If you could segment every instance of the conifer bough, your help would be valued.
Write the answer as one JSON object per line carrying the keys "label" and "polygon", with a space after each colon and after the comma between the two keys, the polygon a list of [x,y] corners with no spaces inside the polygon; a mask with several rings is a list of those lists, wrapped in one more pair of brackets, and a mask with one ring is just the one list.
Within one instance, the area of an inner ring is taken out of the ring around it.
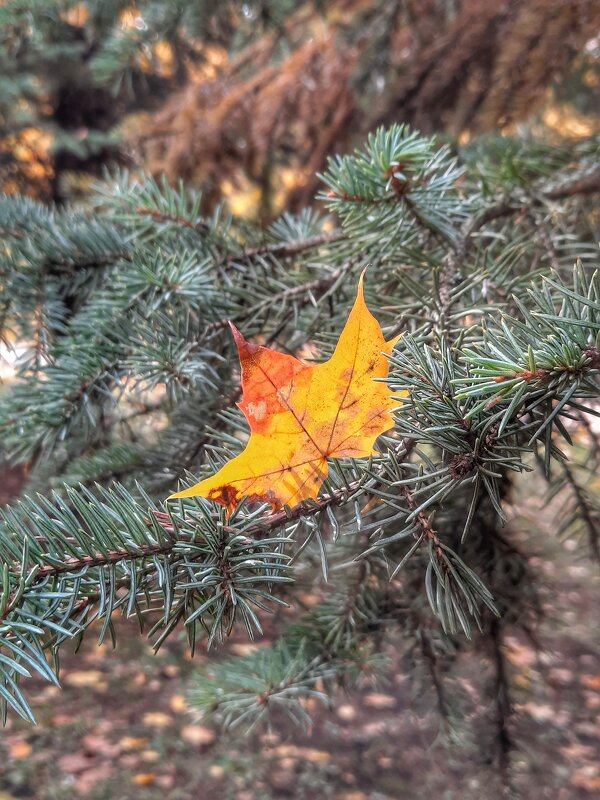
{"label": "conifer bough", "polygon": [[[15,380],[0,396],[2,443],[8,457],[29,464],[27,495],[2,510],[0,525],[0,696],[5,719],[10,711],[34,719],[23,690],[34,673],[56,683],[56,670],[47,660],[66,640],[81,637],[94,621],[99,638],[114,637],[114,612],[136,618],[159,648],[170,635],[184,629],[192,648],[220,643],[239,625],[256,637],[267,613],[287,603],[297,608],[298,591],[312,590],[321,601],[282,629],[275,646],[201,670],[193,688],[194,704],[230,725],[255,722],[279,708],[306,724],[305,698],[325,699],[333,687],[385,669],[381,643],[388,637],[404,637],[426,669],[448,725],[460,724],[449,716],[447,697],[454,680],[450,655],[463,633],[478,645],[492,639],[498,686],[503,679],[501,640],[508,626],[534,627],[536,600],[531,565],[504,525],[507,486],[523,471],[537,470],[550,495],[561,490],[567,497],[556,534],[584,537],[597,555],[599,504],[589,479],[596,463],[600,317],[597,222],[588,199],[600,189],[597,140],[562,149],[511,139],[479,141],[452,155],[450,148],[399,125],[377,131],[353,155],[332,159],[323,177],[323,200],[335,219],[313,210],[282,217],[263,232],[219,209],[204,217],[198,192],[120,173],[98,186],[86,207],[53,209],[16,196],[0,200],[0,336],[20,347]],[[319,494],[283,497],[275,511],[237,496],[225,508],[198,496],[161,504],[157,499],[206,479],[240,456],[249,431],[235,404],[240,398],[236,359],[226,320],[299,371],[324,369],[348,314],[359,275],[367,264],[366,302],[377,318],[378,381],[359,393],[386,396],[386,415],[376,453],[335,452]],[[326,363],[306,368],[296,356]],[[505,708],[498,705],[497,725],[505,726]]]}

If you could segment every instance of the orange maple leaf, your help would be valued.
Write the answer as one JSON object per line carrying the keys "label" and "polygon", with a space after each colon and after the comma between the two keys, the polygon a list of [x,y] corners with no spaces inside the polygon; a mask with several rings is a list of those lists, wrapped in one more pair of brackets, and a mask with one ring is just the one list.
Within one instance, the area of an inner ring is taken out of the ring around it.
{"label": "orange maple leaf", "polygon": [[375,454],[374,443],[378,436],[393,427],[391,412],[395,406],[386,383],[374,380],[388,378],[389,362],[387,358],[399,337],[386,342],[379,324],[365,304],[361,275],[355,303],[333,354],[327,362],[311,366],[291,356],[248,342],[235,327],[231,325],[241,361],[243,398],[239,405],[250,425],[251,435],[244,451],[225,465],[218,473],[185,490],[172,495],[169,499],[202,496],[223,504],[231,512],[243,498],[270,503],[275,511],[286,505],[292,507],[309,498],[315,498],[328,472],[327,458],[368,457]]}

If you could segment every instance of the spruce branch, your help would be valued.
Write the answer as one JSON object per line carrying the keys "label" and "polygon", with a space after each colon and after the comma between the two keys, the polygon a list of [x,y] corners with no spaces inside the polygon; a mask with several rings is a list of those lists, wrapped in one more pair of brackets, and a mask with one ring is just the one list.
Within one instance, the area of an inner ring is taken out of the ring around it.
{"label": "spruce branch", "polygon": [[[0,527],[0,650],[0,693],[6,705],[31,718],[16,678],[26,670],[53,680],[44,656],[98,619],[102,637],[111,634],[112,612],[151,621],[150,635],[158,648],[173,631],[184,627],[193,648],[201,638],[212,645],[241,624],[251,637],[261,630],[261,616],[281,602],[297,602],[289,577],[312,588],[325,575],[330,587],[317,606],[254,661],[234,661],[202,679],[196,701],[204,708],[218,708],[228,722],[253,721],[281,703],[296,719],[307,721],[299,699],[325,695],[335,684],[370,674],[381,663],[376,651],[391,623],[398,623],[413,645],[422,626],[437,661],[432,663],[426,643],[420,649],[447,722],[454,710],[438,656],[457,633],[479,626],[486,635],[498,609],[504,626],[519,618],[519,592],[497,580],[489,530],[502,520],[509,477],[527,469],[543,447],[546,472],[553,459],[565,460],[557,442],[572,440],[573,425],[596,410],[600,364],[598,279],[588,265],[597,256],[583,202],[598,186],[597,168],[575,153],[540,166],[543,149],[515,165],[462,161],[431,139],[398,126],[372,135],[364,148],[331,163],[325,178],[329,204],[342,225],[329,232],[317,212],[285,215],[264,232],[218,209],[206,216],[201,194],[143,176],[118,175],[92,199],[93,213],[44,207],[10,197],[0,202],[0,227],[25,232],[0,253],[0,307],[19,341],[32,342],[17,367],[17,382],[0,397],[0,414],[8,446],[36,459],[30,483],[44,494],[7,508]],[[207,501],[158,505],[148,496],[170,492],[187,467],[213,472],[240,449],[248,430],[232,407],[239,398],[237,359],[224,328],[232,318],[250,339],[294,353],[307,342],[327,353],[347,314],[347,291],[354,269],[368,264],[367,302],[388,331],[404,333],[391,357],[390,394],[398,395],[394,431],[381,439],[381,453],[371,461],[336,460],[318,499],[277,513],[243,504],[227,519]],[[566,482],[571,491],[559,531],[588,530],[597,505],[585,482],[595,460],[557,469],[549,492]],[[500,728],[506,728],[509,708],[498,708]],[[581,257],[571,281],[565,268]],[[58,489],[52,502],[44,498],[49,485]],[[103,489],[115,475],[123,482]]]}
{"label": "spruce branch", "polygon": [[462,238],[467,239],[474,233],[488,223],[522,211],[528,207],[533,207],[541,205],[548,201],[557,201],[571,198],[581,195],[591,194],[600,192],[600,170],[593,166],[580,174],[560,176],[552,183],[545,181],[533,186],[528,190],[519,189],[507,198],[497,200],[472,220],[462,233]]}
{"label": "spruce branch", "polygon": [[[582,175],[568,176],[554,186],[545,181],[527,191],[520,189],[507,198],[496,199],[482,212],[477,211],[462,224],[458,235],[443,259],[439,282],[440,307],[437,324],[443,336],[447,333],[448,317],[453,301],[453,291],[459,279],[469,252],[475,241],[474,236],[489,224],[514,214],[522,214],[525,210],[545,205],[547,201],[557,201],[583,195],[600,192],[600,171],[595,166]],[[546,248],[552,247],[546,229],[542,228],[543,240]],[[556,261],[555,253],[552,260]]]}
{"label": "spruce branch", "polygon": [[[355,265],[354,259],[343,264],[339,268],[332,270],[322,278],[313,279],[297,285],[293,285],[271,295],[255,304],[241,310],[234,318],[236,323],[241,323],[246,319],[255,315],[265,308],[276,307],[280,308],[290,300],[296,300],[296,309],[301,309],[326,295]],[[210,335],[210,333],[226,329],[233,320],[227,319],[221,319],[208,324],[205,330],[205,335]],[[280,331],[279,329],[285,325],[289,317],[285,316],[279,326],[266,339],[267,346],[275,341]]]}

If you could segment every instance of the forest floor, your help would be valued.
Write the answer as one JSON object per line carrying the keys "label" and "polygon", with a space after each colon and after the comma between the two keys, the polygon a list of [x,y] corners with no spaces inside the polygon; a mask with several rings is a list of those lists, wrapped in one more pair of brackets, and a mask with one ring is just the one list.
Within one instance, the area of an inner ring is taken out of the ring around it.
{"label": "forest floor", "polygon": [[[315,709],[313,728],[305,733],[286,725],[268,730],[236,730],[226,734],[193,717],[186,697],[195,665],[227,653],[246,653],[252,645],[238,638],[214,656],[198,652],[192,661],[181,638],[174,636],[156,656],[133,623],[117,622],[118,649],[96,643],[91,630],[77,656],[65,650],[61,664],[62,690],[31,680],[30,695],[39,724],[34,727],[13,719],[0,735],[0,800],[213,800],[422,800],[498,800],[502,797],[520,797],[526,800],[590,800],[600,795],[600,568],[590,561],[585,542],[558,542],[553,534],[553,515],[529,504],[513,508],[511,529],[534,556],[545,616],[537,632],[538,647],[516,630],[507,629],[503,645],[513,710],[509,722],[511,778],[515,794],[504,794],[499,782],[494,741],[485,738],[483,723],[494,718],[495,706],[477,707],[479,690],[493,680],[489,667],[473,647],[464,647],[452,672],[461,690],[457,713],[467,714],[451,734],[441,728],[434,694],[428,681],[408,673],[403,645],[392,638],[388,646],[389,678],[386,684],[350,695],[340,693],[331,710]],[[526,521],[534,516],[539,529],[534,538]]]}

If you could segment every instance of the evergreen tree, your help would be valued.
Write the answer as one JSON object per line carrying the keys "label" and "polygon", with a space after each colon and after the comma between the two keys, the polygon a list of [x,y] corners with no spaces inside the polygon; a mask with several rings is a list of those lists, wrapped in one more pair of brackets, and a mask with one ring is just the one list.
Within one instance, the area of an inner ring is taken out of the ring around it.
{"label": "evergreen tree", "polygon": [[[565,486],[571,498],[556,532],[584,538],[597,559],[599,503],[590,481],[598,451],[599,337],[598,218],[588,198],[600,189],[597,140],[564,149],[519,139],[480,139],[459,152],[398,125],[376,131],[353,155],[333,158],[322,178],[321,210],[285,215],[263,232],[217,208],[211,216],[201,216],[201,194],[152,179],[118,174],[99,186],[87,206],[51,208],[21,197],[3,196],[0,205],[1,338],[19,345],[16,380],[0,396],[2,444],[13,460],[28,464],[27,496],[0,512],[0,693],[3,712],[34,718],[23,690],[31,673],[56,682],[59,646],[98,622],[100,639],[114,636],[114,612],[136,618],[157,646],[184,630],[192,648],[216,646],[240,627],[259,637],[266,618],[286,602],[299,609],[301,591],[314,588],[322,601],[290,623],[280,620],[276,644],[201,671],[193,689],[194,704],[229,725],[248,724],[284,711],[299,722],[307,722],[306,698],[326,699],[331,689],[386,669],[380,653],[390,631],[400,632],[431,677],[449,731],[455,723],[451,666],[454,651],[472,646],[488,656],[497,673],[493,691],[499,764],[508,775],[510,743],[502,642],[507,625],[533,632],[539,611],[531,562],[503,525],[511,486],[534,469],[547,479],[550,494]],[[399,397],[394,429],[381,437],[376,458],[334,461],[318,500],[274,512],[265,505],[242,502],[229,518],[218,504],[202,499],[164,502],[168,494],[214,472],[242,448],[248,429],[235,404],[240,397],[238,363],[227,320],[251,339],[289,353],[328,357],[346,318],[364,266],[367,302],[390,337],[403,333],[390,359],[389,394]]]}
{"label": "evergreen tree", "polygon": [[69,196],[69,175],[80,173],[97,174],[107,159],[125,158],[119,147],[122,137],[121,124],[128,114],[154,108],[171,92],[182,85],[192,71],[205,62],[205,49],[213,46],[228,47],[277,24],[278,14],[271,18],[266,5],[261,20],[248,21],[241,10],[242,4],[233,0],[217,4],[203,0],[143,0],[135,5],[127,0],[11,0],[0,5],[0,187],[5,191],[18,191],[60,201]]}

